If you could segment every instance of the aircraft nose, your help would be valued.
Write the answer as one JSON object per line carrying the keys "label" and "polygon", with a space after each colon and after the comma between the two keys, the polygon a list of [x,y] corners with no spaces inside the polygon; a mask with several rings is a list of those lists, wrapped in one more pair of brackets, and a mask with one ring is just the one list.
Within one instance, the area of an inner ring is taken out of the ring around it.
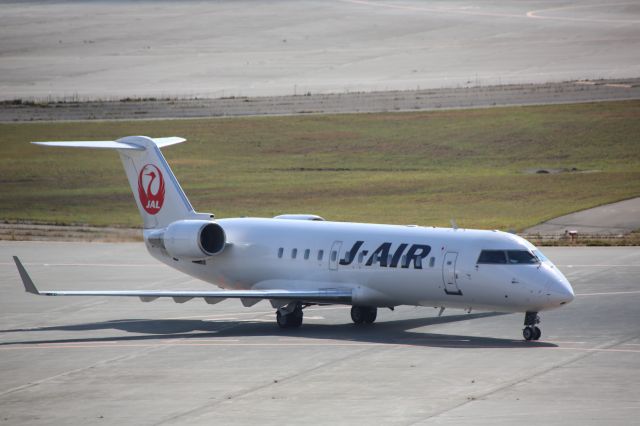
{"label": "aircraft nose", "polygon": [[575,297],[574,292],[570,284],[566,278],[562,277],[554,277],[549,284],[548,291],[550,301],[554,304],[560,305],[564,305],[570,303]]}

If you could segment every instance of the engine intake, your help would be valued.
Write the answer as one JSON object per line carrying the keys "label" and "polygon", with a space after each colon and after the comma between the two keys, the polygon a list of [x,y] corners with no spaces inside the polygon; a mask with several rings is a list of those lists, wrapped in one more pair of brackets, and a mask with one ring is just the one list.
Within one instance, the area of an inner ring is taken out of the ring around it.
{"label": "engine intake", "polygon": [[179,258],[202,259],[200,258],[216,255],[223,251],[226,243],[226,235],[222,227],[218,224],[214,222],[202,220],[182,220],[174,222],[169,225],[164,233],[163,240],[165,248],[172,257]]}

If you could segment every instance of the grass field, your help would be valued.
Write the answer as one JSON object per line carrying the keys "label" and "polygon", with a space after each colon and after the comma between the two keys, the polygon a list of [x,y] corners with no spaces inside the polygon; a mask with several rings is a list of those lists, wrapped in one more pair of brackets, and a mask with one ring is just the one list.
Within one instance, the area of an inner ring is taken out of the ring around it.
{"label": "grass field", "polygon": [[[27,142],[35,140],[107,140],[129,135],[184,136],[188,143],[164,149],[164,153],[195,208],[222,217],[245,216],[271,216],[283,213],[314,213],[331,220],[430,225],[446,225],[454,217],[459,226],[519,230],[562,214],[640,195],[640,101],[621,102],[426,112],[148,121],[22,123],[0,124],[0,219],[60,223],[137,226],[140,222],[122,167],[115,152],[36,147]],[[531,170],[542,169],[578,169],[572,172],[537,174]]]}

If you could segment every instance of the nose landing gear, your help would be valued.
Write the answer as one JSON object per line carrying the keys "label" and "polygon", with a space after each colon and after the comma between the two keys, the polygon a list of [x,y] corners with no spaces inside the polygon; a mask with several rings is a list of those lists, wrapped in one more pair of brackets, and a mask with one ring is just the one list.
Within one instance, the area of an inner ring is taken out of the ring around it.
{"label": "nose landing gear", "polygon": [[526,312],[524,322],[525,327],[523,330],[523,335],[524,339],[528,341],[535,340],[539,340],[541,336],[541,329],[535,325],[540,324],[540,319],[537,312]]}

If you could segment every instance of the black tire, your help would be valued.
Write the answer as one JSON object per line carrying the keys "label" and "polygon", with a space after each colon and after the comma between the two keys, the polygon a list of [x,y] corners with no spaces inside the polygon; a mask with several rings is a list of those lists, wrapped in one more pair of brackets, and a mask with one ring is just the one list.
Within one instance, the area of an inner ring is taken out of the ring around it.
{"label": "black tire", "polygon": [[295,310],[291,313],[288,316],[289,327],[294,328],[298,328],[302,325],[303,321],[303,313],[301,308]]}
{"label": "black tire", "polygon": [[523,330],[523,336],[526,341],[530,341],[534,339],[535,331],[530,327],[525,327]]}
{"label": "black tire", "polygon": [[375,307],[370,307],[365,310],[364,321],[364,323],[369,324],[370,324],[374,323],[377,317],[377,308]]}
{"label": "black tire", "polygon": [[298,328],[302,325],[303,319],[303,317],[301,316],[299,317],[291,317],[289,323],[289,327],[292,328]]}
{"label": "black tire", "polygon": [[364,322],[365,318],[364,308],[359,306],[352,306],[351,311],[351,318],[355,325],[356,324],[361,324]]}
{"label": "black tire", "polygon": [[301,307],[297,307],[293,311],[287,314],[283,314],[280,310],[276,311],[276,319],[278,324],[280,328],[297,328],[301,326],[303,321],[303,312]]}
{"label": "black tire", "polygon": [[540,328],[536,326],[533,331],[534,331],[534,335],[533,340],[539,340],[541,336],[541,330]]}
{"label": "black tire", "polygon": [[279,309],[277,312],[276,310],[276,317],[277,323],[280,328],[287,328],[288,326],[287,315],[283,315]]}

